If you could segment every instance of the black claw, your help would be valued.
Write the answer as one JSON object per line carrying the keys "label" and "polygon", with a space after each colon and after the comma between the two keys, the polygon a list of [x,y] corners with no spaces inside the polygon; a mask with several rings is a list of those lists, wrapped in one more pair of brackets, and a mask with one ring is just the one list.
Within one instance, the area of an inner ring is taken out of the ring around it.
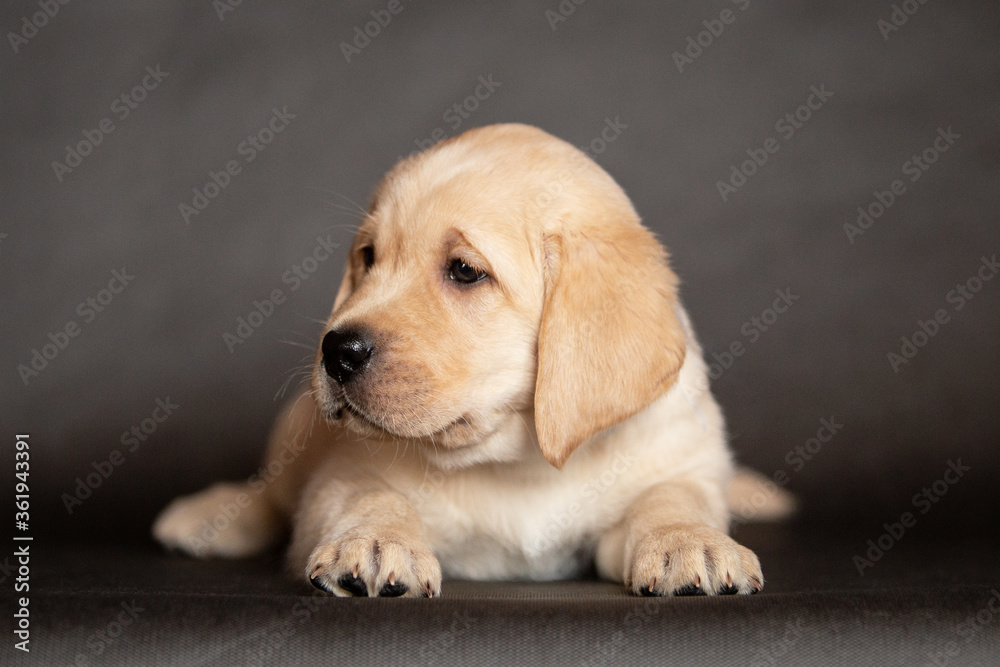
{"label": "black claw", "polygon": [[663,595],[654,589],[653,589],[648,586],[645,586],[639,589],[640,596],[648,597],[659,597]]}
{"label": "black claw", "polygon": [[379,597],[398,597],[404,594],[408,591],[408,586],[404,583],[400,582],[394,583],[388,583],[388,582],[383,585],[378,594]]}
{"label": "black claw", "polygon": [[720,595],[731,595],[739,593],[739,587],[729,584],[721,586],[717,593]]}
{"label": "black claw", "polygon": [[357,597],[368,597],[368,593],[366,585],[363,579],[354,576],[350,574],[343,574],[338,580],[338,585],[348,592]]}
{"label": "black claw", "polygon": [[318,589],[327,593],[334,593],[320,577],[310,577],[309,581],[312,585]]}
{"label": "black claw", "polygon": [[674,591],[674,596],[696,596],[707,595],[700,586],[692,585],[687,585]]}

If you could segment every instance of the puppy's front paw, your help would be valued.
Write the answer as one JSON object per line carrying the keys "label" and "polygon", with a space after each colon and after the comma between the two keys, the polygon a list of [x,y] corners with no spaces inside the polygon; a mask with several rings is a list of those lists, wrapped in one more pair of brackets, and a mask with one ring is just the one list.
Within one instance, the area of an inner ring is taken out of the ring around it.
{"label": "puppy's front paw", "polygon": [[694,524],[679,524],[656,530],[640,539],[626,563],[625,581],[633,593],[646,596],[680,595],[749,594],[757,593],[763,586],[763,577],[758,559],[754,553],[721,532],[707,526]]}
{"label": "puppy's front paw", "polygon": [[351,531],[338,539],[318,545],[309,557],[305,575],[315,587],[341,597],[434,597],[440,595],[442,574],[438,560],[424,544],[401,536],[367,531]]}

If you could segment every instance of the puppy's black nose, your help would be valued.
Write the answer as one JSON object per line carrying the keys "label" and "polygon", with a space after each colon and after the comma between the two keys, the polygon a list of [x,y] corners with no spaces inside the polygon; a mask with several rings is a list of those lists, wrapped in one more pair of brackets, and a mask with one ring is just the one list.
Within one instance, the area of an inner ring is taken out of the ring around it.
{"label": "puppy's black nose", "polygon": [[323,364],[328,375],[342,385],[346,383],[365,368],[374,351],[374,344],[369,333],[359,329],[350,328],[342,330],[332,330],[325,335],[322,342]]}

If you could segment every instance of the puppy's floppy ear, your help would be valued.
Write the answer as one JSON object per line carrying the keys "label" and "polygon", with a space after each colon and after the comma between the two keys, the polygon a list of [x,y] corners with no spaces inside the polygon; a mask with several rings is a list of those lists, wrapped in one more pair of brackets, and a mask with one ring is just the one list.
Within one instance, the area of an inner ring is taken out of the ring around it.
{"label": "puppy's floppy ear", "polygon": [[582,442],[595,434],[632,416],[664,393],[676,380],[685,355],[685,333],[676,313],[676,277],[666,264],[666,253],[650,231],[637,222],[589,226],[545,237],[545,298],[538,340],[538,367],[534,401],[536,429],[542,453],[558,469]]}

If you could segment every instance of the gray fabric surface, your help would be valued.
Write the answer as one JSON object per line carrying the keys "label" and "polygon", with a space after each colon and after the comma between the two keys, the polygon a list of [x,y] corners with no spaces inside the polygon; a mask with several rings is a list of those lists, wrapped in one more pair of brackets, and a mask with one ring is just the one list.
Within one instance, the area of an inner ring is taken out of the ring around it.
{"label": "gray fabric surface", "polygon": [[[1000,575],[996,568],[996,543],[966,538],[940,542],[918,538],[904,541],[861,578],[850,561],[863,537],[798,526],[776,528],[759,526],[740,530],[739,538],[759,554],[769,581],[758,596],[658,599],[629,597],[621,586],[604,582],[502,583],[445,581],[442,599],[333,599],[283,577],[279,557],[237,563],[201,562],[165,555],[152,547],[78,547],[47,551],[36,562],[34,661],[38,664],[100,664],[185,665],[282,664],[626,665],[699,664],[724,665],[912,665],[929,663],[933,654],[952,665],[995,665],[1000,607],[990,599],[1000,599]],[[0,660],[14,654],[6,643],[0,647]]]}
{"label": "gray fabric surface", "polygon": [[[112,511],[134,528],[177,492],[253,471],[286,378],[315,344],[341,274],[341,256],[322,261],[296,291],[282,277],[317,248],[317,237],[345,245],[355,222],[352,201],[363,204],[384,170],[440,127],[446,134],[502,120],[534,123],[581,146],[598,137],[608,117],[629,125],[597,158],[620,182],[672,252],[685,300],[711,359],[739,340],[746,350],[715,382],[739,457],[768,473],[789,468],[784,456],[816,433],[824,416],[845,424],[833,443],[793,475],[790,485],[813,511],[839,517],[845,504],[879,517],[891,515],[956,456],[974,467],[955,502],[980,502],[998,462],[996,388],[999,283],[989,283],[958,313],[945,295],[1000,249],[997,110],[1000,100],[997,7],[986,2],[928,3],[885,41],[876,24],[892,10],[864,3],[699,3],[585,3],[552,31],[544,13],[558,3],[410,3],[348,64],[339,46],[380,7],[361,2],[290,5],[243,3],[220,20],[211,3],[137,3],[124,8],[70,3],[29,41],[0,59],[4,84],[0,150],[5,186],[0,193],[0,305],[4,313],[0,384],[4,432],[27,430],[36,439],[37,488],[49,498],[61,530],[91,534]],[[180,406],[70,518],[56,500],[120,445],[121,434],[151,415],[158,397]],[[962,136],[867,232],[850,244],[842,226],[902,174],[902,164],[931,145],[942,126]],[[909,363],[893,373],[886,355],[942,307],[952,318]],[[715,184],[771,136],[780,150],[724,203]],[[61,183],[51,166],[107,116],[116,127]],[[672,56],[728,6],[736,19],[681,73]],[[288,298],[231,354],[222,338],[277,288]],[[242,170],[188,225],[177,210],[233,159]],[[26,387],[17,370],[72,320],[81,330]],[[296,116],[251,163],[239,144],[270,122],[273,107]],[[807,102],[813,85],[834,93],[790,139],[775,123]],[[169,73],[124,120],[116,99],[144,80],[147,66]],[[744,333],[786,287],[800,298],[754,341]],[[456,130],[449,108],[475,95],[480,75],[501,83]],[[100,312],[84,305],[123,267],[136,278]],[[15,27],[36,5],[18,2],[0,9],[0,26]]]}
{"label": "gray fabric surface", "polygon": [[[164,558],[144,542],[153,515],[174,495],[254,472],[284,384],[314,348],[343,268],[339,253],[317,262],[306,280],[292,278],[304,259],[350,239],[356,211],[394,160],[432,139],[498,121],[530,122],[596,153],[671,251],[685,300],[711,362],[728,365],[715,381],[738,458],[769,474],[783,470],[803,503],[803,524],[820,531],[846,526],[850,536],[814,549],[793,533],[752,543],[785,559],[760,597],[736,600],[684,600],[668,607],[605,661],[746,663],[800,617],[808,627],[794,655],[774,656],[774,664],[915,664],[955,639],[957,624],[983,608],[996,581],[997,382],[1000,281],[992,279],[969,299],[951,293],[1000,251],[997,217],[1000,200],[1000,24],[994,2],[897,2],[917,10],[884,38],[878,22],[891,19],[893,3],[728,2],[583,3],[553,29],[546,14],[571,2],[401,2],[402,10],[348,63],[341,49],[386,3],[240,3],[220,18],[212,2],[69,3],[23,40],[10,38],[40,11],[37,0],[19,0],[0,7],[6,46],[0,48],[0,303],[3,343],[0,347],[0,471],[13,471],[13,433],[32,435],[32,530],[37,537],[40,662],[69,662],[132,594],[151,610],[104,658],[134,664],[242,663],[251,657],[226,653],[285,621],[302,591],[277,576],[275,564],[207,564]],[[594,582],[529,588],[534,600],[510,601],[510,587],[457,585],[455,599],[425,608],[406,601],[328,602],[272,662],[338,662],[345,653],[402,664],[420,661],[421,645],[440,663],[602,662],[599,651],[639,602]],[[905,511],[920,512],[918,494],[941,479],[951,460],[970,467],[866,578],[852,570],[851,558]],[[286,298],[244,342],[228,349],[224,338],[276,289]],[[446,650],[426,649],[427,634],[450,626],[454,613],[469,613],[483,622]],[[843,227],[888,193],[897,178],[906,190],[852,243]],[[723,200],[716,183],[763,149],[768,160]],[[988,664],[997,651],[984,631],[948,664]],[[886,357],[922,326],[935,332],[895,371]],[[940,132],[957,136],[924,172],[906,163],[933,145]],[[179,209],[213,180],[226,185],[188,222]],[[102,127],[99,143],[68,172],[55,163]],[[20,370],[49,344],[50,361],[25,383]],[[261,151],[244,142],[274,120],[278,132]],[[830,442],[810,443],[824,418],[844,425]],[[708,45],[679,71],[673,54],[690,48],[689,39]],[[614,118],[628,126],[611,143],[592,143]],[[776,290],[791,290],[797,299],[772,321]],[[161,424],[150,419],[159,403],[176,405]],[[128,283],[119,293],[103,292],[118,271]],[[814,88],[834,95],[805,110]],[[729,364],[724,355],[739,341],[745,350]],[[587,601],[554,602],[558,590]],[[68,513],[63,499],[87,495]],[[218,176],[234,160],[240,173]],[[907,560],[912,538],[924,545]],[[809,118],[796,128],[785,114]],[[942,309],[948,321],[927,324]]]}

